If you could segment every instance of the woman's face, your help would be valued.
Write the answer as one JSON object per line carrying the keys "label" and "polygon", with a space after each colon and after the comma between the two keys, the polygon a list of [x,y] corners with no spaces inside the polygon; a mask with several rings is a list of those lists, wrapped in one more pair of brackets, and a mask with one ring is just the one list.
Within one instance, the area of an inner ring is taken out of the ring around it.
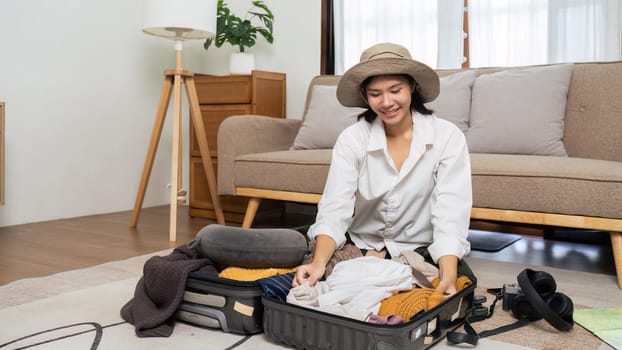
{"label": "woman's face", "polygon": [[405,77],[397,75],[389,75],[385,76],[377,76],[372,78],[368,84],[365,91],[367,101],[370,107],[383,121],[386,125],[397,125],[406,118],[411,118],[410,106],[411,102],[412,87],[409,82]]}

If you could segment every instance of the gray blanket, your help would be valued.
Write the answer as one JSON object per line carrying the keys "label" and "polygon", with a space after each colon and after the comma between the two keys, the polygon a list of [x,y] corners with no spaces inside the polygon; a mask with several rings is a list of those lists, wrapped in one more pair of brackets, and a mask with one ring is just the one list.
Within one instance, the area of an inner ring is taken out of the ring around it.
{"label": "gray blanket", "polygon": [[181,301],[185,288],[188,272],[199,271],[217,275],[218,271],[212,261],[199,256],[196,239],[185,245],[175,248],[172,253],[167,256],[156,256],[151,258],[145,263],[142,276],[137,284],[133,298],[121,308],[121,318],[135,326],[135,332],[138,337],[169,337],[173,332],[175,320],[174,315]]}

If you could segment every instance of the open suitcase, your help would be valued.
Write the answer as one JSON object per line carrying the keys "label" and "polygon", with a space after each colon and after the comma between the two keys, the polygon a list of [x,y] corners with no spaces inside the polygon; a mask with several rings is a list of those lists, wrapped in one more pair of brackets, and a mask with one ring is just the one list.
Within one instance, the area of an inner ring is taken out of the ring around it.
{"label": "open suitcase", "polygon": [[193,272],[189,274],[186,284],[186,288],[181,302],[176,313],[176,319],[191,324],[211,328],[221,329],[225,332],[241,334],[253,334],[262,332],[263,306],[261,302],[262,290],[257,282],[245,282],[228,279],[202,273]]}
{"label": "open suitcase", "polygon": [[[263,306],[261,302],[263,278],[253,281],[242,281],[220,277],[214,273],[200,272],[196,271],[188,274],[183,296],[175,315],[176,319],[195,325],[220,329],[226,332],[248,335],[262,332]],[[233,227],[210,223],[199,231],[195,242],[199,255],[210,260],[214,265],[212,271],[218,270],[221,275],[226,267],[236,267],[244,269],[261,268],[273,268],[289,270],[301,263],[308,250],[307,241],[300,232],[292,229],[276,228],[257,229]],[[292,286],[290,280],[286,287]]]}
{"label": "open suitcase", "polygon": [[446,333],[453,330],[462,324],[465,319],[468,310],[472,305],[476,283],[473,279],[473,283],[444,302],[411,320],[398,325],[379,325],[321,312],[307,308],[282,302],[278,300],[263,296],[261,300],[264,306],[263,317],[264,332],[272,342],[300,349],[379,350],[418,350],[427,349],[445,337]]}

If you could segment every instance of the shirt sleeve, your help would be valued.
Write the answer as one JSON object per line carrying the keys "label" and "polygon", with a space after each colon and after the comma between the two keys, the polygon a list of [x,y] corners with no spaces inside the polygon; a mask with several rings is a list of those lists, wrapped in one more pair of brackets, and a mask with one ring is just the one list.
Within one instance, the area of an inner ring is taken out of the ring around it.
{"label": "shirt sleeve", "polygon": [[357,141],[351,130],[346,129],[339,137],[332,151],[332,159],[322,197],[318,205],[318,212],[315,223],[309,228],[308,235],[312,240],[321,234],[327,235],[333,238],[339,250],[347,240],[345,235],[353,219],[355,197],[358,181],[359,167],[356,153]]}
{"label": "shirt sleeve", "polygon": [[431,256],[436,263],[440,257],[447,255],[454,255],[461,259],[470,252],[470,244],[467,239],[470,220],[470,213],[472,205],[472,191],[470,159],[468,149],[464,135],[459,129],[455,128],[446,141],[435,174],[435,187],[431,201],[431,221],[433,229],[433,242],[428,248]]}

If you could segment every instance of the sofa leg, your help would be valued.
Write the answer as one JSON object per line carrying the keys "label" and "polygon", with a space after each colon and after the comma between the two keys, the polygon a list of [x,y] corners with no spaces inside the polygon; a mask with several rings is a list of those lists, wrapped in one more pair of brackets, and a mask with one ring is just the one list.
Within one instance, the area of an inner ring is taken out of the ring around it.
{"label": "sofa leg", "polygon": [[245,215],[243,220],[242,227],[245,228],[250,228],[254,220],[256,213],[261,202],[261,198],[257,198],[253,197],[254,198],[250,198],[247,207]]}
{"label": "sofa leg", "polygon": [[615,265],[618,284],[619,288],[622,289],[622,232],[617,232],[611,231],[610,236]]}

